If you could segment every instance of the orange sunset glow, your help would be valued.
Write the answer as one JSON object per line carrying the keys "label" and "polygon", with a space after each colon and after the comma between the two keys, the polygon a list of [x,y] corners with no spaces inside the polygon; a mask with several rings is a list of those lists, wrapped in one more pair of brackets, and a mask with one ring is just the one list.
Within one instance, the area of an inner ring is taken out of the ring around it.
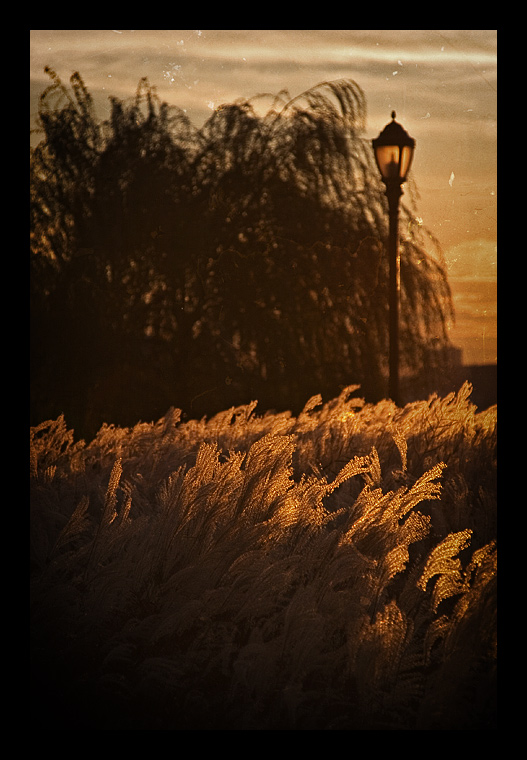
{"label": "orange sunset glow", "polygon": [[130,97],[141,77],[147,77],[162,99],[185,109],[194,123],[201,125],[215,107],[260,93],[277,93],[286,88],[292,97],[321,81],[349,77],[358,81],[368,97],[367,135],[374,137],[388,120],[392,108],[418,143],[412,172],[418,189],[420,218],[440,241],[446,257],[458,315],[451,334],[453,343],[462,348],[466,364],[493,364],[497,361],[496,304],[497,250],[497,82],[496,78],[497,34],[494,30],[146,30],[35,30],[31,32],[31,113],[35,115],[36,97],[46,84],[43,67],[50,64],[66,78],[74,71],[80,71],[94,97],[102,118],[109,113],[109,96]]}

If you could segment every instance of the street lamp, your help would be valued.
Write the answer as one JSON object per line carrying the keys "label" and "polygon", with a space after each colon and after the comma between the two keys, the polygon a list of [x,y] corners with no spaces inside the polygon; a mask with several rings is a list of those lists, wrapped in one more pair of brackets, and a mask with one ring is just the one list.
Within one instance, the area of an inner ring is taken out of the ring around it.
{"label": "street lamp", "polygon": [[400,256],[398,248],[398,232],[399,200],[403,192],[402,185],[406,180],[412,161],[416,141],[411,138],[401,125],[395,121],[396,111],[392,111],[392,120],[372,142],[375,158],[382,180],[385,185],[389,208],[389,396],[399,406],[399,308],[400,286]]}

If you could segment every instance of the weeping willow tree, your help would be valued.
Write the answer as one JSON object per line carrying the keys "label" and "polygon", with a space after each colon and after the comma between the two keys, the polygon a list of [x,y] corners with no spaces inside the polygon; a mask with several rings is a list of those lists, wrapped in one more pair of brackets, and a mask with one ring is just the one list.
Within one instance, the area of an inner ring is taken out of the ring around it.
{"label": "weeping willow tree", "polygon": [[[127,424],[161,415],[172,404],[195,416],[256,399],[263,408],[299,410],[314,392],[329,398],[351,383],[361,384],[361,393],[374,401],[386,394],[388,339],[387,205],[369,141],[363,138],[367,104],[361,88],[352,80],[326,81],[292,100],[286,91],[219,107],[200,129],[193,127],[183,111],[161,102],[144,79],[130,103],[112,99],[110,119],[98,122],[91,97],[78,74],[72,75],[70,91],[50,69],[51,82],[40,98],[39,123],[42,138],[31,154],[33,391],[35,418],[65,412],[77,428],[92,434],[103,421]],[[452,315],[450,292],[438,244],[417,221],[412,185],[401,206],[401,359],[404,371],[416,373],[434,369],[448,343],[447,324]]]}

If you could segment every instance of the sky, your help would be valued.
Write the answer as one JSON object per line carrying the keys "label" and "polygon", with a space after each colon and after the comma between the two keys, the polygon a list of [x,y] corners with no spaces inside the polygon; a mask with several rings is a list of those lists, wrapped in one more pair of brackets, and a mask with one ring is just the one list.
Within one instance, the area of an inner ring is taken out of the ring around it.
{"label": "sky", "polygon": [[93,98],[101,120],[110,114],[110,95],[125,99],[132,97],[141,78],[146,76],[161,100],[184,109],[196,126],[201,126],[217,106],[262,93],[276,94],[285,89],[293,97],[324,81],[351,78],[364,90],[367,103],[366,139],[376,137],[396,110],[397,119],[417,142],[411,172],[419,193],[418,216],[439,241],[444,251],[457,319],[450,332],[452,343],[462,349],[464,364],[494,364],[497,360],[497,30],[30,30],[30,126],[34,128],[39,95],[50,81],[43,69],[49,64],[66,85],[72,73],[78,70]]}

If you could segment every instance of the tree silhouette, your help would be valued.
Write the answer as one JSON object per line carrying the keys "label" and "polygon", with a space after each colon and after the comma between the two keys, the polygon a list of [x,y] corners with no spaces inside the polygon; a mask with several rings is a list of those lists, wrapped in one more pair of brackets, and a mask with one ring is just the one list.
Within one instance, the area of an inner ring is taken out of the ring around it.
{"label": "tree silhouette", "polygon": [[[78,74],[71,76],[69,91],[49,68],[51,83],[40,97],[39,122],[42,139],[31,152],[31,259],[32,415],[34,422],[64,412],[79,434],[91,436],[103,422],[128,424],[162,415],[171,404],[196,417],[256,399],[260,408],[299,410],[311,394],[334,395],[344,386],[358,382],[365,397],[375,400],[386,394],[388,316],[387,206],[370,145],[362,136],[367,105],[361,87],[349,80],[322,83],[293,100],[285,92],[230,104],[217,109],[200,129],[193,127],[183,111],[160,102],[145,79],[129,103],[112,98],[109,121],[98,123],[91,98]],[[412,185],[401,207],[401,361],[408,372],[431,371],[448,345],[446,325],[452,314],[450,292],[437,243],[416,220]]]}

